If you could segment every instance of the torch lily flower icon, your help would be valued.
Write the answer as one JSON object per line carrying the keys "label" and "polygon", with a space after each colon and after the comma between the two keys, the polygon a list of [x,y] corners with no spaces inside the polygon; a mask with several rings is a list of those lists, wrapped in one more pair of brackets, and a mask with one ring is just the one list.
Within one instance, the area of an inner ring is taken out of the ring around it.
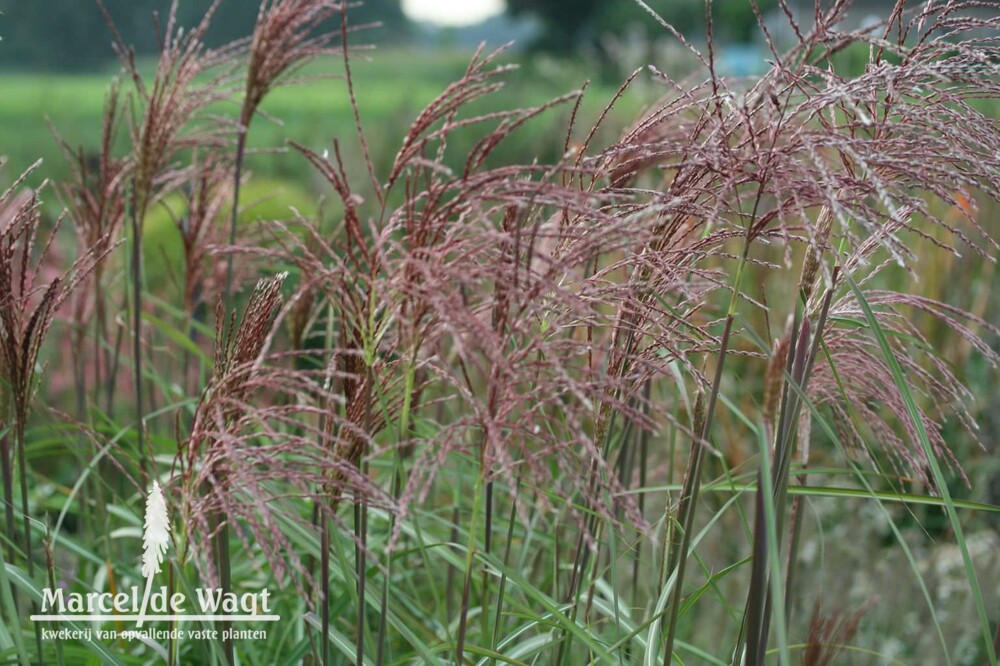
{"label": "torch lily flower icon", "polygon": [[146,585],[137,625],[140,628],[143,624],[153,584],[154,576],[160,572],[163,559],[169,544],[170,536],[170,528],[166,504],[158,483],[154,481],[147,499],[144,526],[142,565],[141,572],[146,581]]}

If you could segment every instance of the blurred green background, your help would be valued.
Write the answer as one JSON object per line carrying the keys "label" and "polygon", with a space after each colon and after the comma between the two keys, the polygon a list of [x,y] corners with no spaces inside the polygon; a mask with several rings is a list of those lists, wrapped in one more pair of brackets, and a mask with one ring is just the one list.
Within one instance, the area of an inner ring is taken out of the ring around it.
{"label": "blurred green background", "polygon": [[[522,65],[521,71],[510,78],[496,108],[533,105],[592,82],[582,121],[592,121],[629,72],[650,62],[678,77],[692,69],[693,57],[632,0],[609,2],[550,0],[508,0],[506,11],[471,24],[453,25],[463,17],[448,14],[449,3],[432,0],[370,0],[350,12],[352,24],[382,24],[352,34],[351,44],[376,46],[374,51],[359,51],[355,64],[359,103],[370,129],[374,161],[383,165],[391,161],[397,147],[379,127],[405,128],[421,108],[463,71],[474,48],[482,42],[490,49],[512,42],[504,61]],[[119,65],[112,47],[112,33],[94,0],[0,1],[0,154],[7,160],[0,182],[8,182],[39,158],[45,159],[45,177],[59,181],[67,172],[50,127],[50,123],[71,146],[91,153],[98,145],[103,96]],[[343,70],[336,61],[318,65],[307,73],[320,76],[307,84],[283,89],[269,98],[265,110],[282,124],[259,119],[250,135],[254,149],[278,149],[290,139],[322,150],[335,138],[351,135],[353,123],[343,81],[331,80]],[[737,74],[758,72],[764,65],[764,45],[757,35],[756,22],[747,0],[722,0],[714,3],[715,34],[720,43],[720,66]],[[140,62],[152,62],[170,6],[169,0],[104,0],[104,5],[125,42],[132,45]],[[497,157],[509,161],[553,158],[562,149],[564,137],[552,129],[565,126],[566,115],[552,114],[522,130]],[[259,3],[240,0],[223,0],[219,5],[206,41],[217,46],[247,35],[252,29]],[[666,19],[697,42],[704,39],[705,17],[703,0],[675,0],[653,4]],[[303,160],[295,155],[256,155],[249,164],[254,173],[277,181],[292,180],[308,188],[311,176]],[[658,91],[644,77],[622,104],[623,108],[609,127],[609,136],[635,116]],[[184,25],[196,25],[211,3],[207,0],[181,0],[176,19]],[[420,17],[432,16],[437,22],[411,20],[403,8]],[[764,0],[762,10],[772,9],[773,0]],[[497,6],[482,0],[484,10]]]}

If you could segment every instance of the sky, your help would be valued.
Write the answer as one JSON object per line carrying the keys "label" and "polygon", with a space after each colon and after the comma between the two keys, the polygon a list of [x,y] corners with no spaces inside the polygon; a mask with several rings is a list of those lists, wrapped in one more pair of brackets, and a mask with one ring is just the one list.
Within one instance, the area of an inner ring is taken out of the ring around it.
{"label": "sky", "polygon": [[474,24],[502,12],[504,8],[504,0],[402,0],[403,11],[413,20],[431,22],[441,25],[458,26]]}

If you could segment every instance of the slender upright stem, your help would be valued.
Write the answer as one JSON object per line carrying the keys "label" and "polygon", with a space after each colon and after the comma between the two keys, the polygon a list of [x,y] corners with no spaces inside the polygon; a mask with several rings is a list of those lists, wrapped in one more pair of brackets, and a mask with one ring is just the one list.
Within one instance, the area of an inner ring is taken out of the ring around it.
{"label": "slender upright stem", "polygon": [[[23,419],[19,418],[15,424],[15,446],[18,456],[21,498],[23,517],[25,557],[27,564],[28,578],[34,578],[34,563],[31,530],[31,521],[28,494],[25,428]],[[42,648],[41,629],[41,623],[35,622],[34,627],[39,664],[44,664],[44,656]],[[32,612],[37,612],[37,602],[31,601]]]}
{"label": "slender upright stem", "polygon": [[[490,647],[491,651],[496,652],[499,641],[504,600],[507,578],[506,571],[501,573]],[[508,567],[512,547],[517,505],[516,500],[519,489],[519,484],[514,490],[512,497],[510,513],[508,519],[508,527],[503,559],[504,568]],[[490,658],[490,665],[495,666],[496,658]]]}
{"label": "slender upright stem", "polygon": [[139,618],[137,622],[137,628],[141,628],[145,622],[145,618],[152,589],[154,582],[155,573],[151,573],[147,578],[145,584],[145,591],[141,603],[139,613]]}
{"label": "slender upright stem", "polygon": [[227,255],[225,289],[223,296],[223,303],[226,308],[232,308],[231,300],[233,288],[233,258],[232,247],[236,245],[242,172],[248,131],[247,126],[242,126],[239,131],[236,148],[233,181],[233,201],[230,219],[229,239],[229,251]]}
{"label": "slender upright stem", "polygon": [[[168,640],[168,657],[167,662],[168,666],[177,666],[178,662],[178,640],[175,636],[174,631],[178,624],[176,620],[170,620],[168,626],[172,636]],[[168,593],[172,599],[176,588],[175,574],[173,565],[168,561],[167,563],[168,577]]]}
{"label": "slender upright stem", "polygon": [[[224,516],[220,515],[216,517],[219,523],[216,535],[216,552],[220,586],[224,593],[232,592],[231,564],[229,545],[229,535],[228,522]],[[230,666],[235,666],[235,654],[234,643],[231,637],[231,621],[222,621],[224,635],[223,646],[226,663]],[[326,643],[325,635],[322,643]]]}
{"label": "slender upright stem", "polygon": [[[796,426],[800,409],[822,338],[835,285],[839,272],[838,266],[833,272],[832,283],[825,294],[814,330],[810,336],[810,320],[807,312],[800,331],[797,325],[793,327],[786,365],[786,376],[777,429],[774,439],[774,473],[771,504],[773,508],[776,529],[781,529],[788,492],[788,478],[795,445]],[[773,604],[781,603],[784,610],[781,622],[788,622],[800,520],[797,515],[791,531],[785,594],[784,598],[775,598],[768,581],[779,572],[769,572],[768,550],[771,539],[766,523],[765,504],[760,494],[767,491],[759,484],[754,543],[754,563],[747,603],[746,644],[746,663],[752,666],[764,663]],[[734,659],[739,659],[742,649],[744,636],[742,629]],[[781,548],[781,532],[773,534],[775,546]]]}
{"label": "slender upright stem", "polygon": [[484,472],[482,472],[477,477],[474,493],[472,514],[469,531],[465,562],[465,571],[460,616],[455,655],[455,664],[464,664],[464,648],[466,640],[467,625],[471,588],[471,583],[475,550],[475,541],[476,531],[482,509],[484,490]]}
{"label": "slender upright stem", "polygon": [[[330,578],[330,539],[328,519],[325,512],[321,511],[319,516],[321,531],[321,587],[320,591],[321,601],[321,616],[323,631],[320,642],[321,646],[321,662],[323,666],[329,666],[330,654],[329,650],[330,602],[329,590]],[[362,643],[358,641],[359,650],[356,663],[363,664],[363,653],[361,649]]]}
{"label": "slender upright stem", "polygon": [[146,461],[146,437],[143,392],[143,361],[141,336],[142,314],[142,226],[139,219],[140,213],[135,190],[135,185],[133,182],[130,211],[130,222],[132,234],[131,269],[131,278],[133,289],[133,356],[137,438],[137,450],[144,486],[148,471]]}
{"label": "slender upright stem", "polygon": [[[238,133],[234,169],[233,190],[233,200],[230,223],[229,246],[235,246],[239,208],[239,198],[242,169],[247,133],[247,128],[242,126]],[[221,586],[225,592],[231,591],[231,564],[228,523],[221,518],[216,540],[216,552]],[[227,256],[225,289],[222,302],[225,311],[232,307],[233,269],[233,257],[231,251]],[[224,641],[224,652],[230,666],[235,665],[234,642],[230,639]],[[329,638],[324,635],[321,641],[325,649]],[[226,629],[228,623],[224,623]]]}
{"label": "slender upright stem", "polygon": [[18,457],[19,476],[24,534],[25,555],[29,577],[34,575],[34,559],[32,555],[31,521],[30,517],[27,475],[26,447],[24,427],[23,423],[19,422],[15,424],[15,445]]}
{"label": "slender upright stem", "polygon": [[[785,595],[784,606],[786,613],[786,623],[790,623],[794,600],[793,594],[795,578],[795,561],[799,547],[801,535],[801,526],[804,518],[802,496],[796,496],[793,500],[791,511],[790,522],[789,552],[786,561]],[[802,486],[807,486],[807,477],[803,476],[800,482]]]}
{"label": "slender upright stem", "polygon": [[[492,474],[486,483],[485,493],[484,548],[484,554],[488,556],[491,552],[492,542],[493,518],[494,486]],[[482,593],[480,618],[481,628],[481,634],[484,638],[489,635],[488,591],[489,583],[489,567],[484,563],[481,573],[481,583]]]}
{"label": "slender upright stem", "polygon": [[[786,622],[790,622],[793,605],[793,597],[795,565],[799,547],[803,520],[802,507],[803,499],[801,495],[797,495],[793,501],[790,530],[789,549],[787,561],[785,604],[786,616]],[[805,380],[807,382],[822,342],[822,334],[825,327],[834,288],[841,269],[838,264],[833,271],[831,283],[823,299],[812,349],[807,367]],[[808,476],[803,475],[799,483],[804,486],[808,484]],[[808,464],[808,460],[803,460],[804,464]],[[803,384],[802,391],[806,390]]]}
{"label": "slender upright stem", "polygon": [[[364,664],[364,642],[367,584],[367,499],[355,502],[354,509],[355,535],[357,540],[355,549],[358,603],[356,626],[356,664]],[[328,579],[324,578],[324,586],[329,585]],[[324,618],[324,625],[328,620]]]}
{"label": "slender upright stem", "polygon": [[998,620],[997,625],[996,632],[994,638],[994,652],[1000,653],[1000,620]]}
{"label": "slender upright stem", "polygon": [[680,539],[674,541],[675,546],[671,548],[664,576],[669,577],[671,571],[676,569],[677,573],[672,592],[669,613],[668,626],[664,648],[664,663],[669,665],[676,635],[677,617],[679,609],[688,551],[690,547],[700,487],[701,468],[704,456],[705,444],[709,433],[720,388],[724,365],[730,339],[734,314],[731,308],[725,323],[712,389],[708,399],[703,425],[697,435],[699,440],[692,443],[693,450],[681,501],[682,512],[680,516],[681,532]]}
{"label": "slender upright stem", "polygon": [[[5,530],[8,543],[8,558],[12,563],[15,559],[16,549],[15,524],[13,490],[13,476],[9,438],[9,433],[3,433],[0,437],[0,468],[2,468],[3,492],[3,497],[5,513]],[[6,424],[0,423],[0,431],[4,428]]]}

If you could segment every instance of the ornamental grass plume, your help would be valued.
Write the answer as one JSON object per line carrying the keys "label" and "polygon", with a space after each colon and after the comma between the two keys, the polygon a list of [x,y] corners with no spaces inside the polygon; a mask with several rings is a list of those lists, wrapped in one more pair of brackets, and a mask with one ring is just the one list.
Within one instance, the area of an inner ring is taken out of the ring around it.
{"label": "ornamental grass plume", "polygon": [[[886,454],[896,475],[918,479],[932,489],[936,486],[924,451],[918,447],[916,426],[910,419],[902,396],[893,389],[894,381],[876,342],[862,330],[846,326],[834,328],[825,338],[830,353],[818,365],[809,387],[815,404],[829,406],[841,442],[878,464],[878,453]],[[935,318],[959,337],[970,341],[986,363],[996,369],[1000,356],[977,334],[973,334],[965,322],[978,326],[984,335],[1000,336],[1000,329],[987,322],[948,305],[913,295],[869,289],[864,295],[870,306],[876,310],[880,324],[890,335],[912,391],[927,398],[918,405],[920,416],[938,458],[948,463],[965,482],[969,480],[944,437],[943,430],[946,422],[958,423],[972,441],[982,447],[975,421],[969,410],[972,394],[956,377],[954,370],[937,355],[913,321],[915,313],[921,312]],[[831,316],[840,321],[859,320],[863,313],[855,298],[847,295],[831,307]],[[879,442],[878,450],[872,450],[870,442]]]}
{"label": "ornamental grass plume", "polygon": [[[653,71],[671,89],[608,154],[613,186],[630,188],[650,198],[646,210],[662,219],[664,249],[681,237],[695,237],[702,271],[727,254],[738,258],[711,394],[719,392],[736,312],[759,310],[765,323],[776,320],[773,306],[754,301],[743,281],[748,274],[771,274],[793,265],[795,245],[807,248],[797,294],[788,294],[794,316],[790,344],[800,335],[795,356],[788,352],[785,367],[804,396],[834,406],[837,423],[851,434],[847,441],[876,441],[880,449],[919,478],[930,479],[932,466],[920,441],[921,430],[928,431],[934,456],[951,458],[941,434],[943,415],[954,414],[971,431],[962,392],[947,366],[933,358],[917,361],[902,352],[902,334],[914,336],[902,311],[931,311],[963,337],[970,335],[958,310],[923,299],[875,292],[868,286],[873,276],[899,266],[916,280],[920,268],[912,264],[914,243],[929,242],[946,252],[970,251],[991,262],[999,245],[969,214],[961,227],[935,212],[934,200],[955,206],[955,193],[968,186],[1000,202],[996,123],[974,107],[976,98],[997,96],[998,18],[971,17],[976,3],[924,3],[909,11],[898,1],[885,23],[848,33],[839,28],[851,3],[837,2],[815,12],[813,27],[805,29],[786,13],[797,43],[782,54],[761,22],[775,64],[765,75],[744,85],[716,74],[709,16],[707,53],[695,52],[709,78],[691,87]],[[796,391],[777,401],[783,344],[779,342],[768,374],[764,417],[771,429],[777,524],[781,532],[788,469],[797,446],[808,452],[810,417]],[[768,579],[763,504],[758,503],[753,579],[736,656],[762,664],[772,610]],[[682,536],[671,551],[665,575],[675,575],[663,651],[672,652],[698,483],[683,491],[678,510]],[[852,290],[863,288],[881,326],[888,331],[907,380],[923,397],[916,423],[886,351],[872,339],[862,311]],[[856,43],[869,46],[869,61],[863,73],[846,75],[834,63],[835,55]],[[996,357],[980,341],[978,349],[991,365]],[[709,402],[704,439],[715,419]],[[817,359],[819,339],[831,353]],[[766,247],[777,243],[784,249],[780,257]]]}
{"label": "ornamental grass plume", "polygon": [[[35,164],[0,196],[0,381],[0,419],[9,424],[12,437],[0,439],[0,462],[2,469],[7,538],[12,545],[20,543],[26,556],[29,572],[33,571],[25,433],[32,399],[35,392],[40,349],[57,311],[111,248],[110,240],[106,238],[91,248],[84,248],[69,268],[52,278],[48,278],[50,253],[62,218],[57,221],[47,238],[43,238],[41,203],[38,191],[23,188],[24,181],[39,164]],[[20,497],[24,528],[23,539],[15,538],[13,473],[15,456],[20,482]],[[13,440],[13,452],[8,443]]]}
{"label": "ornamental grass plume", "polygon": [[[249,46],[243,97],[240,111],[233,172],[233,201],[229,231],[229,246],[236,245],[240,189],[249,128],[264,99],[274,88],[286,82],[299,70],[317,57],[337,53],[347,48],[346,6],[344,2],[329,0],[264,0],[261,4]],[[233,258],[230,253],[227,260],[224,300],[228,305],[233,287]],[[328,31],[326,23],[340,14],[342,26],[336,31]],[[336,36],[344,41],[340,47],[331,46]]]}
{"label": "ornamental grass plume", "polygon": [[808,638],[802,657],[802,666],[830,666],[835,663],[846,646],[850,645],[854,636],[858,631],[863,617],[873,603],[869,602],[854,612],[835,612],[823,615],[819,602],[815,604],[810,620]]}
{"label": "ornamental grass plume", "polygon": [[160,55],[151,85],[147,85],[137,67],[132,50],[123,40],[101,0],[96,0],[114,37],[113,45],[126,75],[132,82],[139,109],[129,126],[132,149],[127,196],[131,246],[130,275],[132,286],[132,342],[137,440],[137,448],[144,475],[149,473],[146,446],[146,401],[144,393],[142,326],[143,298],[143,227],[147,211],[162,196],[190,179],[190,170],[175,164],[185,150],[197,148],[202,150],[225,147],[233,130],[217,118],[206,117],[205,112],[211,104],[225,100],[233,94],[232,59],[240,47],[238,43],[215,50],[205,47],[204,37],[220,0],[215,0],[195,27],[187,31],[177,25],[177,0],[172,0],[161,37]]}
{"label": "ornamental grass plume", "polygon": [[132,50],[123,40],[101,2],[97,0],[114,37],[114,46],[125,74],[133,85],[138,113],[129,126],[132,149],[129,191],[129,215],[141,221],[158,196],[186,180],[187,174],[173,163],[188,148],[226,147],[233,130],[217,118],[203,115],[209,105],[228,99],[236,88],[231,63],[240,46],[237,42],[217,50],[207,48],[203,40],[220,0],[212,3],[196,26],[187,30],[177,25],[177,0],[171,2],[161,36],[159,58],[151,84],[147,84],[138,70]]}
{"label": "ornamental grass plume", "polygon": [[346,8],[343,2],[328,0],[264,0],[261,4],[249,46],[244,95],[240,113],[240,136],[244,138],[254,117],[267,94],[311,61],[320,56],[339,53],[345,46],[337,47],[331,46],[333,39],[340,35],[340,25],[333,31],[322,31],[329,20],[344,13]]}
{"label": "ornamental grass plume", "polygon": [[193,161],[196,166],[192,179],[185,191],[187,201],[183,214],[175,219],[182,242],[184,255],[183,310],[188,317],[194,318],[205,304],[214,302],[222,296],[224,275],[218,259],[211,250],[224,242],[222,220],[232,202],[231,166],[218,156],[210,154],[203,157],[195,156]]}
{"label": "ornamental grass plume", "polygon": [[125,213],[125,192],[130,163],[127,157],[115,155],[115,148],[121,128],[123,107],[120,79],[116,79],[111,85],[105,97],[100,145],[97,154],[88,154],[81,148],[73,148],[59,134],[56,128],[52,128],[70,170],[69,180],[59,183],[57,188],[60,199],[76,229],[78,237],[83,247],[94,247],[100,254],[103,250],[100,245],[114,239],[122,226]]}
{"label": "ornamental grass plume", "polygon": [[[281,286],[285,278],[284,273],[271,279],[261,279],[253,292],[238,327],[230,327],[227,334],[220,304],[216,319],[216,348],[214,376],[206,387],[195,413],[190,435],[177,449],[182,477],[193,492],[186,499],[206,490],[210,493],[203,501],[216,509],[227,504],[225,497],[232,494],[228,484],[235,471],[237,478],[240,458],[232,456],[233,451],[219,452],[220,447],[226,448],[226,440],[234,438],[248,412],[253,413],[255,406],[245,401],[251,388],[261,387],[257,381],[261,372],[262,352],[275,315],[280,306]],[[188,511],[202,534],[210,534],[213,529],[206,521],[211,512],[199,508],[195,510],[188,504]]]}
{"label": "ornamental grass plume", "polygon": [[[415,457],[400,491],[400,506],[425,499],[440,466],[455,452],[472,451],[490,477],[521,478],[530,486],[552,488],[556,469],[577,486],[559,489],[567,498],[589,490],[591,465],[610,471],[590,428],[595,401],[612,400],[622,413],[641,420],[640,410],[609,388],[618,378],[608,378],[592,360],[596,353],[585,331],[600,330],[602,295],[612,293],[604,275],[582,278],[587,267],[611,257],[650,232],[614,216],[619,205],[612,196],[590,191],[596,171],[567,164],[487,167],[490,155],[514,130],[555,106],[578,103],[578,92],[536,107],[463,117],[466,105],[500,89],[507,66],[491,66],[503,51],[476,54],[464,75],[420,112],[402,141],[382,191],[360,195],[345,173],[338,144],[328,156],[298,147],[330,185],[344,207],[343,223],[333,236],[307,229],[311,244],[288,232],[280,258],[294,262],[337,316],[333,337],[340,344],[328,351],[336,361],[334,392],[352,431],[374,438],[387,422],[384,413],[404,419],[393,439]],[[447,166],[448,140],[454,133],[484,127],[459,172]],[[383,454],[381,449],[365,452],[364,439],[348,438],[345,448],[332,450],[332,458],[360,467],[366,458]],[[407,421],[438,410],[433,439],[416,438]],[[565,426],[546,425],[553,409],[565,414]],[[612,516],[611,504],[631,505],[619,494],[610,504],[599,503]],[[362,489],[336,489],[336,478],[333,493],[363,493]],[[400,191],[401,203],[389,205],[394,189]],[[602,475],[608,484],[614,484],[614,473]],[[629,517],[643,522],[632,507]]]}
{"label": "ornamental grass plume", "polygon": [[[955,193],[971,187],[995,201],[1000,197],[1000,141],[993,121],[974,106],[973,99],[996,94],[996,38],[961,40],[999,28],[998,19],[969,18],[970,3],[926,4],[915,11],[903,11],[901,2],[885,24],[848,34],[836,29],[850,3],[838,2],[818,14],[809,32],[796,25],[797,44],[785,54],[771,44],[776,64],[767,74],[746,86],[715,75],[711,51],[701,56],[712,75],[708,82],[689,89],[653,70],[671,90],[608,154],[613,182],[650,199],[644,209],[661,220],[665,248],[680,234],[701,236],[691,249],[701,253],[696,262],[705,268],[703,259],[733,252],[736,237],[761,247],[783,245],[783,264],[791,266],[794,246],[804,244],[806,256],[798,289],[808,304],[807,313],[814,317],[830,284],[831,264],[840,264],[863,287],[876,274],[899,266],[917,279],[920,268],[911,264],[913,243],[930,242],[946,253],[972,252],[991,262],[999,245],[962,206],[963,225],[935,213],[934,199],[956,207]],[[869,295],[889,330],[914,332],[901,312],[888,313],[888,307],[924,310],[940,318],[964,338],[975,337],[956,308],[909,296],[883,293]],[[910,366],[918,378],[932,372],[936,379],[925,387],[935,396],[935,409],[955,409],[963,396],[942,364],[931,361]],[[872,53],[866,71],[856,76],[842,75],[829,59],[852,44],[868,44]],[[840,345],[845,354],[865,333],[856,329],[839,330],[843,317],[834,319],[830,335],[851,337]],[[893,384],[868,378],[879,402],[892,402]],[[906,458],[906,438],[886,437],[883,445]],[[886,365],[867,353],[864,373]],[[975,346],[991,364],[996,357],[980,339]],[[815,388],[832,389],[821,365]],[[845,315],[851,306],[839,298],[832,312]],[[745,255],[749,266],[760,260],[752,253]],[[738,295],[750,304],[748,293]]]}
{"label": "ornamental grass plume", "polygon": [[281,290],[285,274],[258,281],[238,325],[230,325],[228,334],[220,306],[217,315],[215,372],[201,396],[188,437],[179,443],[175,468],[185,525],[189,525],[185,543],[205,580],[226,584],[225,564],[215,562],[213,541],[231,527],[249,550],[253,542],[261,548],[278,581],[294,573],[292,582],[305,591],[309,574],[300,557],[284,535],[282,523],[301,520],[286,503],[293,498],[312,498],[331,472],[332,464],[327,458],[323,432],[318,426],[322,373],[289,368],[284,362],[297,355],[270,351],[270,340],[278,327],[274,320],[281,306]]}
{"label": "ornamental grass plume", "polygon": [[77,398],[77,417],[82,420],[87,390],[86,381],[87,369],[82,365],[89,355],[84,352],[89,329],[93,321],[93,384],[96,395],[104,379],[113,387],[111,354],[106,352],[103,341],[107,339],[107,311],[103,283],[107,245],[118,238],[124,222],[127,180],[129,176],[129,159],[113,153],[123,119],[120,81],[116,80],[106,95],[99,152],[95,156],[88,155],[81,149],[74,149],[53,129],[70,169],[70,179],[56,186],[60,200],[74,226],[79,246],[102,258],[95,264],[93,272],[75,294],[72,315],[72,349],[75,360],[74,369]]}

